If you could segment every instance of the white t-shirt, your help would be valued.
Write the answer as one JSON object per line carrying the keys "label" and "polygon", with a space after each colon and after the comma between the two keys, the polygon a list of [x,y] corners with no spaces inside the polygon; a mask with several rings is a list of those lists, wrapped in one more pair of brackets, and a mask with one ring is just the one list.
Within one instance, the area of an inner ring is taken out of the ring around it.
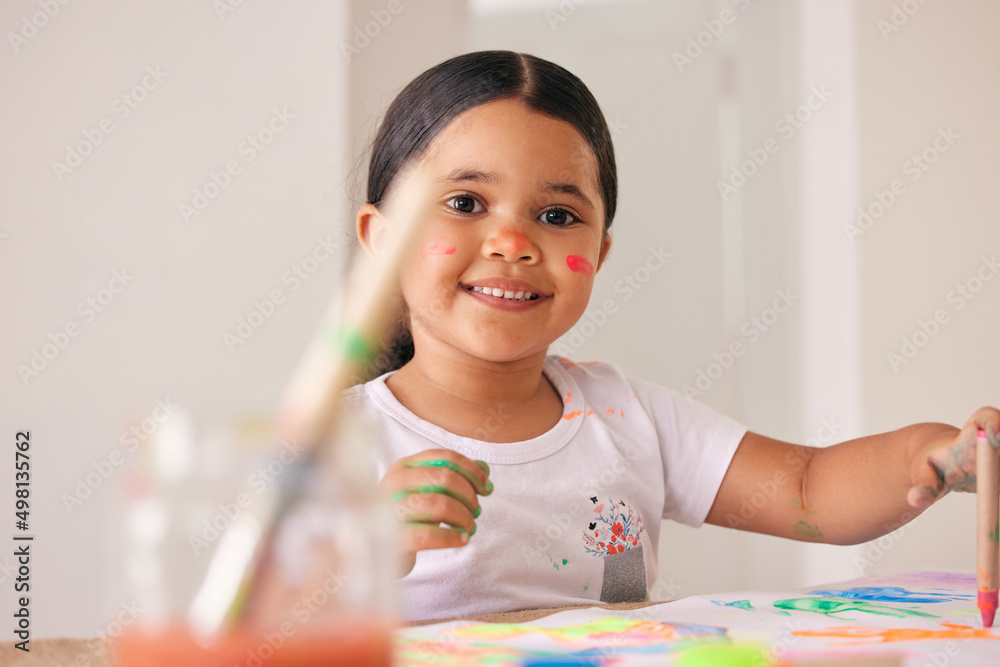
{"label": "white t-shirt", "polygon": [[[657,578],[657,552],[661,517],[696,526],[703,523],[735,451],[747,428],[672,390],[624,377],[616,367],[603,363],[580,363],[549,355],[542,370],[564,400],[563,417],[550,431],[524,442],[494,443],[455,435],[414,415],[398,402],[385,383],[389,373],[346,392],[347,407],[366,413],[380,431],[375,457],[380,478],[397,459],[428,449],[447,448],[490,464],[494,493],[479,498],[482,509],[476,532],[465,547],[419,551],[412,571],[400,580],[408,619],[414,620],[484,614],[532,608],[644,599]],[[496,427],[487,419],[483,434]]]}

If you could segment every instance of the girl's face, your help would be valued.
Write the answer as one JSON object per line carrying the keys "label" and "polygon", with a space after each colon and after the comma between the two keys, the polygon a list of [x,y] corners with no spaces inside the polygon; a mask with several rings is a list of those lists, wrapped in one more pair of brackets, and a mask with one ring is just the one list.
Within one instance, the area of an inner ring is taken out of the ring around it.
{"label": "girl's face", "polygon": [[[574,126],[533,110],[517,100],[498,100],[471,109],[458,116],[434,139],[422,160],[435,182],[434,204],[400,270],[401,289],[410,313],[411,329],[417,354],[431,347],[498,363],[544,354],[548,346],[577,322],[588,304],[594,279],[611,243],[604,233],[604,214],[595,155]],[[383,227],[376,208],[365,204],[358,216],[359,237],[368,249]]]}

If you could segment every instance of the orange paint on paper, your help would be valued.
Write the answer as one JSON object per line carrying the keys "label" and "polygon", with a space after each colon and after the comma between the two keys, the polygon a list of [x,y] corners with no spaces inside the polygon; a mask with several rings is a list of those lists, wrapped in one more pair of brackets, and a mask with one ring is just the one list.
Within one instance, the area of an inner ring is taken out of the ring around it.
{"label": "orange paint on paper", "polygon": [[592,274],[593,270],[592,264],[586,259],[582,257],[574,255],[569,255],[566,260],[567,266],[573,271],[588,276]]}
{"label": "orange paint on paper", "polygon": [[445,237],[442,237],[430,243],[421,250],[421,256],[424,258],[434,255],[448,255],[456,253],[456,247],[450,244]]}
{"label": "orange paint on paper", "polygon": [[623,419],[624,418],[624,414],[623,410],[620,410],[620,415]]}
{"label": "orange paint on paper", "polygon": [[571,419],[580,415],[583,414],[582,411],[578,410],[566,414],[561,418],[566,419]]}
{"label": "orange paint on paper", "polygon": [[594,414],[594,411],[591,409],[590,411],[589,409],[586,416],[590,416]]}
{"label": "orange paint on paper", "polygon": [[524,234],[515,230],[509,229],[502,229],[497,233],[496,238],[498,243],[498,247],[501,251],[513,254],[519,254],[530,245],[530,239]]}
{"label": "orange paint on paper", "polygon": [[609,416],[613,416],[615,414],[615,410],[613,409],[607,409],[607,413]]}
{"label": "orange paint on paper", "polygon": [[985,639],[1000,640],[1000,636],[994,635],[990,629],[986,628],[979,629],[968,626],[943,622],[944,629],[939,630],[919,628],[884,628],[849,626],[830,628],[822,630],[802,630],[792,631],[793,635],[805,637],[819,637],[849,639],[858,641],[842,642],[842,646],[922,640]]}

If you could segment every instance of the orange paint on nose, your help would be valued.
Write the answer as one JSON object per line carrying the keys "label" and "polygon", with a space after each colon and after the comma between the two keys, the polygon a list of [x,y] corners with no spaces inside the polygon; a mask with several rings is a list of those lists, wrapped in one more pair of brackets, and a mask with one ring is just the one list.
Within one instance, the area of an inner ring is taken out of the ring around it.
{"label": "orange paint on nose", "polygon": [[593,271],[592,264],[586,259],[582,257],[574,255],[569,255],[566,261],[567,265],[572,271],[580,273],[587,276],[591,275]]}
{"label": "orange paint on nose", "polygon": [[424,247],[421,251],[421,256],[424,258],[434,255],[447,255],[454,254],[457,248],[449,243],[443,236]]}
{"label": "orange paint on nose", "polygon": [[519,254],[530,245],[530,241],[526,235],[513,229],[502,229],[497,233],[498,250],[512,254]]}

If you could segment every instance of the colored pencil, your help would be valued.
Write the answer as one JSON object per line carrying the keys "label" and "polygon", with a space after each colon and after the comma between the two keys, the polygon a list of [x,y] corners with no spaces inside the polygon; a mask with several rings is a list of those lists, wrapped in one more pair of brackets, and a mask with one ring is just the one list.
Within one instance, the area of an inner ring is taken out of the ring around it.
{"label": "colored pencil", "polygon": [[983,430],[979,428],[977,436],[977,571],[978,605],[984,627],[992,627],[998,601],[998,586],[1000,586],[1000,565],[998,543],[1000,536],[1000,525],[998,525],[998,502],[1000,498],[998,491],[998,478],[1000,478],[1000,450],[990,445]]}

